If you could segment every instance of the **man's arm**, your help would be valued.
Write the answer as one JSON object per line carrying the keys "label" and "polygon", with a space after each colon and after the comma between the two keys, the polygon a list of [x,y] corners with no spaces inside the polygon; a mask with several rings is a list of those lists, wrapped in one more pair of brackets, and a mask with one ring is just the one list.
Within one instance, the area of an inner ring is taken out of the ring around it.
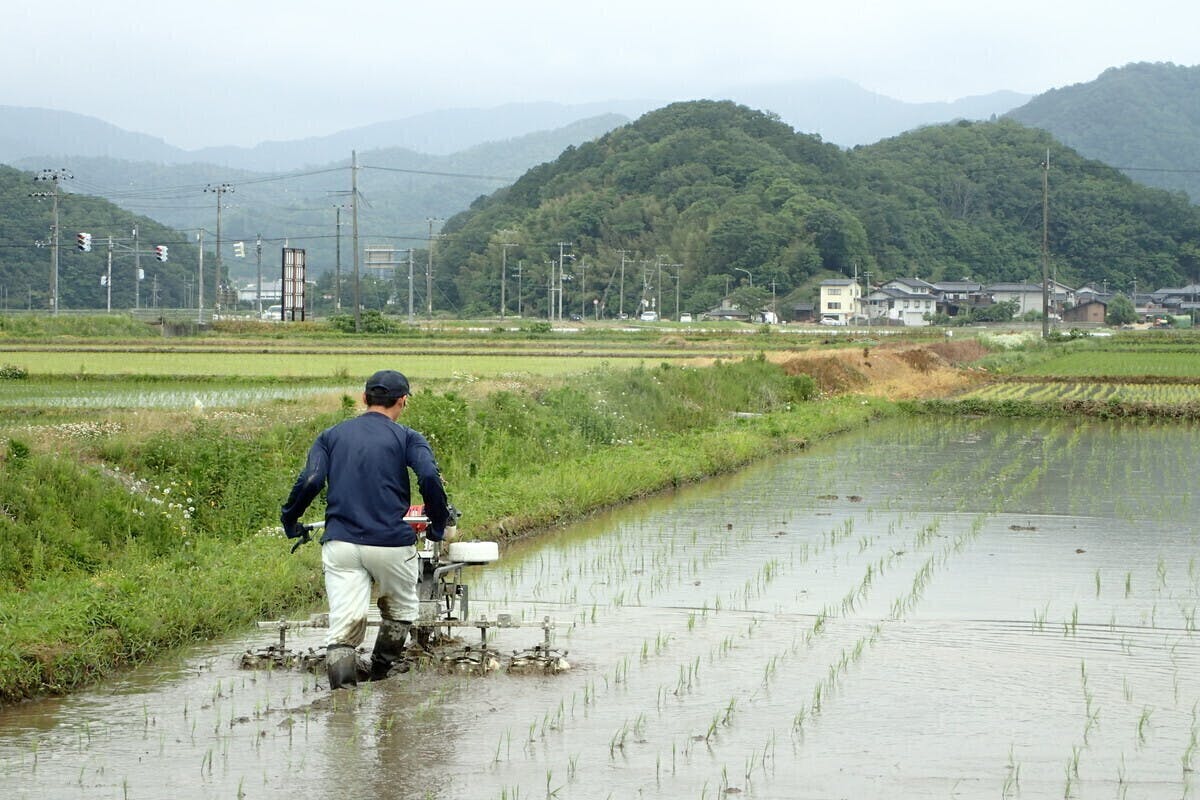
{"label": "man's arm", "polygon": [[425,513],[430,521],[430,539],[440,541],[446,528],[455,524],[455,520],[451,518],[447,497],[438,467],[430,446],[425,438],[417,432],[410,430],[406,457],[410,467],[416,475],[421,497],[425,507]]}
{"label": "man's arm", "polygon": [[282,508],[280,518],[286,533],[290,536],[299,519],[324,486],[328,475],[328,455],[319,436],[308,452],[305,466],[298,476],[287,499]]}

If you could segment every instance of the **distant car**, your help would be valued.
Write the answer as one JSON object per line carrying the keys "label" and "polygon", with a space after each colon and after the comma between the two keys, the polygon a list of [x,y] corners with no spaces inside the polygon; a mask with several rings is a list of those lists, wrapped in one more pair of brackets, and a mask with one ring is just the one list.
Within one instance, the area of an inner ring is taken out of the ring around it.
{"label": "distant car", "polygon": [[831,326],[845,326],[847,323],[845,319],[836,316],[826,315],[821,318],[820,324]]}
{"label": "distant car", "polygon": [[680,314],[679,321],[682,323],[691,323],[693,320],[691,313],[684,313]]}
{"label": "distant car", "polygon": [[658,321],[659,317],[657,312],[649,311],[645,311],[640,316],[640,320],[648,322]]}
{"label": "distant car", "polygon": [[570,320],[576,322],[581,322],[583,319],[580,314],[570,314]]}
{"label": "distant car", "polygon": [[261,315],[261,319],[267,321],[280,321],[282,318],[282,306],[277,304],[270,306],[263,311]]}

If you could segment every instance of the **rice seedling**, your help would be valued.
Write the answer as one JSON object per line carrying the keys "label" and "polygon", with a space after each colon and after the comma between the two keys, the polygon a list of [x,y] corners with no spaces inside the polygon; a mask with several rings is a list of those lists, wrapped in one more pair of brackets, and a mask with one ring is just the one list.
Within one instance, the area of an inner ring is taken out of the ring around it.
{"label": "rice seedling", "polygon": [[1019,792],[1020,786],[1020,773],[1021,765],[1015,760],[1014,747],[1010,745],[1005,779],[1002,788],[1002,797],[1007,798],[1012,797],[1015,792]]}
{"label": "rice seedling", "polygon": [[1150,726],[1150,720],[1154,710],[1149,707],[1143,707],[1137,722],[1137,740],[1140,745],[1145,743],[1147,734]]}

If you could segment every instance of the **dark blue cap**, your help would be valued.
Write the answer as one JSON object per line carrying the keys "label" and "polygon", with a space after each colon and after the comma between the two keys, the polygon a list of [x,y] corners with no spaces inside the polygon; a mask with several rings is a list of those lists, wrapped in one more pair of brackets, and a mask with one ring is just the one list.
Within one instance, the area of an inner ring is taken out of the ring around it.
{"label": "dark blue cap", "polygon": [[365,388],[367,393],[374,394],[385,394],[390,397],[400,397],[407,396],[410,392],[409,382],[402,373],[392,370],[382,370],[373,374],[366,382]]}

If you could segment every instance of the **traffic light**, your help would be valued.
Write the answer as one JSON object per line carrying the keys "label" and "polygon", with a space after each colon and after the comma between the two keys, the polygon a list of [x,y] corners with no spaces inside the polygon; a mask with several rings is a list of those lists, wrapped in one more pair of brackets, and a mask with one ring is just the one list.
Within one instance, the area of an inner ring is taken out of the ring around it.
{"label": "traffic light", "polygon": [[243,241],[238,241],[233,244],[234,256],[237,258],[245,258],[245,245]]}
{"label": "traffic light", "polygon": [[156,259],[161,262],[166,262],[168,259],[168,247],[164,245],[159,245],[154,248]]}
{"label": "traffic light", "polygon": [[77,234],[77,248],[83,252],[90,252],[92,248],[92,234],[85,232],[81,232]]}

